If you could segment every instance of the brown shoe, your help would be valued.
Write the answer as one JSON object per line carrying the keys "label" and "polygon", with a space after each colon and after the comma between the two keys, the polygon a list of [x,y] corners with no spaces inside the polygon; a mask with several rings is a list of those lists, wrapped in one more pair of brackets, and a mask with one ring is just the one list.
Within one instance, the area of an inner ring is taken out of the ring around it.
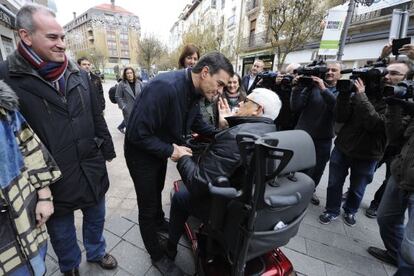
{"label": "brown shoe", "polygon": [[88,259],[88,262],[96,263],[102,267],[103,269],[110,270],[117,268],[118,264],[116,258],[110,254],[108,253],[106,253],[102,258],[101,260],[95,261],[89,261]]}
{"label": "brown shoe", "polygon": [[71,270],[63,273],[64,276],[79,276],[80,274],[79,275],[79,270],[76,268],[75,268]]}

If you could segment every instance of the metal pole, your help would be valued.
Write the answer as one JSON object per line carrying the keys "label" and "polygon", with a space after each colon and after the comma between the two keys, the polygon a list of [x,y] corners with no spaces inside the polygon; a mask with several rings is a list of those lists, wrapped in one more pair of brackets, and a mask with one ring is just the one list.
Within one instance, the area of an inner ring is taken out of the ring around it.
{"label": "metal pole", "polygon": [[351,22],[352,17],[354,12],[355,6],[355,0],[350,0],[347,12],[347,15],[345,20],[343,29],[341,34],[340,43],[340,44],[337,55],[337,61],[341,61],[342,59],[344,49],[347,35],[349,26]]}

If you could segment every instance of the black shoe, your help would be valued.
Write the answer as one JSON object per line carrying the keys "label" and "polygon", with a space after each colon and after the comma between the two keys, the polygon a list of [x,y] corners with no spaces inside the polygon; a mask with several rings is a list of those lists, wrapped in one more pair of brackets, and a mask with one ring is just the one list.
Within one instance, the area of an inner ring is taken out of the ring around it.
{"label": "black shoe", "polygon": [[314,205],[319,206],[320,202],[320,201],[318,197],[314,192],[311,199],[311,203]]}
{"label": "black shoe", "polygon": [[169,223],[165,218],[163,219],[157,223],[156,228],[157,228],[157,232],[163,232],[168,233],[169,229]]}
{"label": "black shoe", "polygon": [[319,222],[322,224],[326,225],[330,223],[334,220],[336,220],[338,216],[336,215],[334,215],[326,212],[324,213],[323,214],[319,216]]}
{"label": "black shoe", "polygon": [[160,241],[160,245],[164,253],[167,257],[173,261],[175,260],[177,253],[177,245],[171,245],[173,244],[169,242],[168,239],[163,239],[161,240]]}
{"label": "black shoe", "polygon": [[166,256],[163,256],[160,260],[156,261],[152,261],[152,263],[154,266],[154,267],[158,269],[162,275],[171,276],[183,276],[184,274],[184,272],[170,259]]}
{"label": "black shoe", "polygon": [[396,267],[398,266],[398,264],[396,260],[390,256],[387,250],[385,250],[375,247],[369,247],[367,250],[369,254],[383,262],[387,263]]}
{"label": "black shoe", "polygon": [[79,275],[79,270],[76,268],[75,268],[70,271],[64,272],[63,275],[66,276],[79,276],[80,274]]}
{"label": "black shoe", "polygon": [[377,216],[377,209],[376,207],[371,205],[368,209],[366,209],[365,215],[369,218],[376,218]]}
{"label": "black shoe", "polygon": [[344,213],[343,216],[343,220],[345,223],[347,225],[351,227],[355,226],[356,223],[355,216],[354,214],[346,213]]}

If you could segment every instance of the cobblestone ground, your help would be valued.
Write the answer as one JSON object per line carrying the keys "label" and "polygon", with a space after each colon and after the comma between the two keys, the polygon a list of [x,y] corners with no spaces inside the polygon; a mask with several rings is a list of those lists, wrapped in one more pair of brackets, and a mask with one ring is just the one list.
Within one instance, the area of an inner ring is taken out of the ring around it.
{"label": "cobblestone ground", "polygon": [[[315,275],[319,276],[330,275],[373,275],[377,276],[391,275],[395,272],[394,268],[376,260],[367,253],[366,249],[370,246],[383,246],[380,238],[376,221],[365,217],[364,213],[373,195],[384,179],[384,167],[376,172],[373,183],[368,186],[361,208],[357,216],[357,225],[352,228],[345,225],[340,218],[329,225],[323,225],[318,222],[318,217],[323,210],[325,202],[327,179],[327,169],[316,192],[321,199],[321,206],[309,206],[307,215],[301,225],[298,235],[294,238],[282,250],[292,262],[299,275]],[[121,111],[107,99],[105,117],[114,141],[117,154],[117,158],[108,164],[108,168],[111,185],[106,197],[106,205],[107,209],[105,231],[107,250],[118,259],[119,267],[113,271],[105,271],[95,264],[90,264],[85,261],[85,254],[82,244],[82,235],[81,226],[82,216],[81,212],[75,212],[79,243],[83,252],[83,259],[80,269],[80,275],[115,275],[119,276],[130,275],[160,275],[156,269],[151,265],[150,259],[143,245],[138,224],[138,214],[135,191],[125,163],[123,152],[123,144],[124,136],[116,128],[122,119]],[[193,274],[195,270],[192,255],[187,244],[182,240],[176,262],[187,274]],[[175,168],[175,164],[170,162],[168,166],[168,170],[165,188],[163,194],[163,201],[164,211],[169,215],[169,192],[174,180],[179,179],[179,175]],[[50,244],[47,259],[48,275],[60,275],[56,257]],[[105,81],[104,86],[105,93],[113,85],[114,81]]]}

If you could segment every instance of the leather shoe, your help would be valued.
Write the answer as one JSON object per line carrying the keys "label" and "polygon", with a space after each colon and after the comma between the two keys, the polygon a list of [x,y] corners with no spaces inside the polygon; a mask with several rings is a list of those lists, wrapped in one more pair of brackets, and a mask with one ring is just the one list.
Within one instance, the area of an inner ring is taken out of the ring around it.
{"label": "leather shoe", "polygon": [[389,255],[388,251],[375,247],[369,247],[367,251],[368,251],[369,254],[378,259],[384,262],[397,267],[398,265],[397,261]]}
{"label": "leather shoe", "polygon": [[110,254],[109,253],[105,253],[105,254],[102,258],[102,259],[95,261],[89,261],[87,262],[96,263],[102,267],[103,269],[110,270],[117,268],[118,264],[116,258]]}
{"label": "leather shoe", "polygon": [[78,276],[80,275],[79,272],[78,268],[75,268],[71,270],[63,273],[64,275],[65,276]]}
{"label": "leather shoe", "polygon": [[320,203],[320,201],[317,195],[315,193],[312,195],[311,202],[313,205],[318,206]]}
{"label": "leather shoe", "polygon": [[171,276],[184,276],[184,272],[170,259],[167,256],[163,256],[160,260],[156,261],[152,261],[152,263],[154,266],[154,267],[158,269],[162,275]]}

